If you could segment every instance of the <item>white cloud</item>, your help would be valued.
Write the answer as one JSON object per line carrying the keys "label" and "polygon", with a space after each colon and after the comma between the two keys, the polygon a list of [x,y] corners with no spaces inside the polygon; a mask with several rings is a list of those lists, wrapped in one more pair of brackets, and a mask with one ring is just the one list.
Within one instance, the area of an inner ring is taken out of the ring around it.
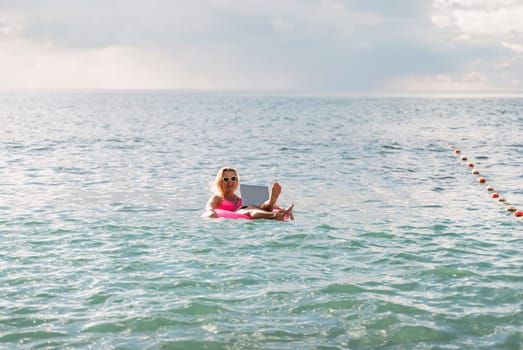
{"label": "white cloud", "polygon": [[13,12],[0,12],[0,40],[6,40],[20,36],[27,28],[28,24],[28,21],[25,17]]}
{"label": "white cloud", "polygon": [[360,33],[368,28],[376,27],[383,22],[383,17],[370,11],[354,10],[347,5],[347,1],[337,0],[323,0],[311,1],[293,0],[279,1],[257,0],[208,0],[212,8],[229,15],[251,19],[255,22],[263,22],[264,19],[268,19],[274,31],[278,34],[289,35],[288,39],[296,39],[301,40],[305,37],[312,37],[316,36],[334,38]]}
{"label": "white cloud", "polygon": [[140,86],[145,88],[160,87],[166,87],[169,81],[168,77],[176,73],[171,70],[166,72],[161,67],[166,67],[164,58],[152,53],[144,53],[132,48],[120,47],[109,47],[97,49],[74,49],[59,47],[46,43],[37,44],[22,40],[0,42],[0,76],[0,88],[7,89],[13,88],[20,89],[49,88],[53,89],[74,88],[120,88]]}
{"label": "white cloud", "polygon": [[[520,74],[522,66],[521,54],[523,47],[515,42],[520,42],[523,38],[523,3],[519,0],[433,0],[430,17],[432,22],[440,32],[457,50],[451,53],[455,58],[460,50],[464,56],[460,64],[453,69],[434,74],[422,74],[399,77],[388,82],[386,86],[413,92],[417,91],[448,92],[474,92],[489,91],[499,92],[504,91],[511,92],[523,90],[519,80],[513,77]],[[502,47],[510,50],[501,50]]]}
{"label": "white cloud", "polygon": [[[211,48],[201,49],[188,48],[173,54],[158,49],[117,46],[98,48],[70,48],[47,43],[37,43],[23,39],[0,41],[0,89],[176,89],[195,89],[272,88],[276,86],[286,88],[295,88],[284,73],[275,77],[267,73],[278,69],[257,61],[255,57],[240,57],[244,54],[232,48],[225,50],[215,49],[212,56],[208,54]],[[250,62],[252,66],[247,66],[241,62]],[[253,65],[259,69],[252,69]]]}
{"label": "white cloud", "polygon": [[505,47],[515,52],[519,53],[523,53],[523,45],[514,44],[505,42],[500,43]]}
{"label": "white cloud", "polygon": [[[7,40],[0,45],[0,87],[33,88],[244,88],[264,89],[279,88],[301,88],[303,81],[310,85],[315,76],[321,76],[324,52],[320,47],[328,41],[327,49],[337,49],[336,37],[343,37],[356,31],[379,24],[382,18],[369,12],[349,10],[341,0],[322,0],[316,1],[206,0],[194,2],[157,1],[153,7],[137,0],[125,2],[107,1],[105,10],[101,11],[98,3],[81,3],[79,8],[67,1],[53,0],[54,6],[35,6],[31,3],[24,3],[11,12],[8,20],[0,20],[0,29]],[[320,64],[313,73],[310,67],[314,64]],[[359,39],[352,47],[360,45],[365,40]]]}
{"label": "white cloud", "polygon": [[342,27],[348,24],[352,24],[355,26],[373,26],[382,22],[382,17],[372,12],[351,10],[349,6],[344,1],[338,0],[328,0],[310,1],[294,0],[278,1],[256,0],[210,0],[212,6],[220,9],[238,13],[245,16],[257,17],[261,16],[272,17],[283,17],[312,25],[324,25],[338,27]]}
{"label": "white cloud", "polygon": [[411,93],[422,93],[431,92],[444,93],[467,92],[482,92],[496,90],[489,85],[486,77],[480,72],[471,71],[463,75],[458,76],[443,74],[424,76],[415,76],[405,77],[388,82],[385,86],[385,91],[401,91]]}
{"label": "white cloud", "polygon": [[523,35],[523,3],[519,0],[492,0],[488,1],[480,0],[435,0],[433,3],[433,9],[432,20],[434,24],[442,28],[454,30],[459,37],[466,39],[484,39],[491,38],[495,40],[500,37],[513,37]]}
{"label": "white cloud", "polygon": [[347,8],[342,1],[337,0],[327,1],[325,0],[320,2],[319,6],[308,11],[305,13],[308,13],[312,22],[321,25],[326,25],[331,24],[342,34],[349,34],[354,32],[363,28],[373,27],[380,24],[383,20],[382,17],[374,13],[358,11],[352,11]]}
{"label": "white cloud", "polygon": [[[360,0],[153,0],[94,0],[78,2],[67,0],[49,0],[38,2],[30,0],[0,1],[0,88],[7,88],[234,88],[269,89],[276,88],[373,90],[392,82],[409,89],[431,86],[437,89],[484,89],[503,86],[514,87],[514,78],[522,69],[521,57],[523,5],[520,0],[435,0],[431,3],[400,0],[392,2],[372,2]],[[453,40],[462,37],[470,40]]]}

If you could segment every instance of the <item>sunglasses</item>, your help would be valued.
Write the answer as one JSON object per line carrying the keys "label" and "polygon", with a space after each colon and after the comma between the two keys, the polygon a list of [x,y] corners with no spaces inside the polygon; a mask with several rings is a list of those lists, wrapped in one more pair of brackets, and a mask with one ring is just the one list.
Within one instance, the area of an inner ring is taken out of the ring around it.
{"label": "sunglasses", "polygon": [[224,177],[222,180],[227,183],[227,182],[231,181],[233,182],[237,180],[237,177],[235,176],[233,176],[229,178],[228,177]]}

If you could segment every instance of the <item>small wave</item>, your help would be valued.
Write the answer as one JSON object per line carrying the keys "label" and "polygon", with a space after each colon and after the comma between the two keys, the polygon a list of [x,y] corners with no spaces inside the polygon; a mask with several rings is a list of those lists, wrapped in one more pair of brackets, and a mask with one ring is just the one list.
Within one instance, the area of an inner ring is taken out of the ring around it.
{"label": "small wave", "polygon": [[127,329],[138,332],[156,331],[163,328],[170,327],[186,327],[191,326],[191,322],[185,322],[168,318],[162,317],[136,317],[126,320],[124,323]]}
{"label": "small wave", "polygon": [[96,305],[105,303],[112,295],[105,293],[98,293],[89,297],[85,304],[92,305]]}
{"label": "small wave", "polygon": [[122,331],[126,329],[126,325],[122,322],[120,321],[117,321],[113,322],[107,322],[97,323],[92,325],[88,325],[82,329],[82,332],[89,333],[117,333]]}
{"label": "small wave", "polygon": [[230,344],[224,343],[219,341],[195,340],[180,340],[176,341],[170,341],[160,344],[160,349],[181,350],[193,349],[212,350],[231,349]]}
{"label": "small wave", "polygon": [[315,312],[334,310],[351,310],[357,308],[362,303],[355,299],[345,299],[343,300],[333,300],[322,302],[312,303],[308,303],[291,309],[291,313],[298,314],[311,311],[317,311]]}
{"label": "small wave", "polygon": [[353,284],[331,284],[322,290],[322,293],[333,294],[333,293],[348,294],[356,294],[361,293],[365,291],[365,289]]}
{"label": "small wave", "polygon": [[320,225],[315,227],[316,230],[324,232],[323,231],[329,232],[332,231],[339,230],[339,228],[326,224],[322,224]]}
{"label": "small wave", "polygon": [[397,143],[393,143],[395,144],[388,144],[382,145],[382,148],[386,150],[400,150],[404,149]]}
{"label": "small wave", "polygon": [[212,304],[197,302],[192,302],[187,305],[173,310],[171,311],[174,313],[188,315],[206,315],[222,313],[229,311],[223,307],[216,304]]}
{"label": "small wave", "polygon": [[448,278],[448,277],[457,278],[464,278],[469,277],[477,275],[471,271],[463,269],[459,269],[447,267],[439,267],[437,268],[422,272],[422,275],[427,276],[434,276]]}
{"label": "small wave", "polygon": [[151,207],[139,206],[132,206],[126,205],[128,206],[123,206],[115,210],[118,212],[127,212],[131,213],[148,212],[160,212],[164,210],[160,208]]}
{"label": "small wave", "polygon": [[401,327],[396,331],[392,332],[389,339],[391,343],[396,344],[418,343],[423,342],[448,341],[454,337],[450,333],[442,331],[437,329],[424,326],[419,326],[409,325]]}
{"label": "small wave", "polygon": [[393,234],[384,232],[382,231],[373,231],[365,233],[365,236],[373,238],[380,238],[393,239],[395,236]]}
{"label": "small wave", "polygon": [[57,337],[65,337],[69,335],[67,333],[50,331],[33,331],[31,332],[18,332],[5,334],[0,337],[0,343],[9,343],[13,342],[20,343],[28,341],[56,338]]}
{"label": "small wave", "polygon": [[382,304],[377,307],[376,312],[381,312],[385,313],[392,312],[393,314],[416,315],[420,315],[429,313],[427,311],[421,308],[415,306],[396,303],[391,302],[387,302]]}

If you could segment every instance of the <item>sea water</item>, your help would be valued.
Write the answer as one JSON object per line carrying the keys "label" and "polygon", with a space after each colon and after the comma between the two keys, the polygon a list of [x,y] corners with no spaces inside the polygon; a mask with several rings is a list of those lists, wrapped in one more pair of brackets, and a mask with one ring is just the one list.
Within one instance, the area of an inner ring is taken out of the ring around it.
{"label": "sea water", "polygon": [[[324,93],[108,91],[104,92],[3,92],[0,98],[0,348],[37,349],[521,349],[523,345],[523,222],[506,211],[507,206],[492,198],[484,186],[489,185],[517,209],[523,209],[523,99],[518,97],[356,97]],[[278,203],[285,206],[295,202],[295,222],[202,219],[200,215],[210,195],[208,186],[221,166],[236,166],[243,183],[266,185],[278,180],[284,189]],[[466,163],[471,161],[488,182],[482,185]]]}

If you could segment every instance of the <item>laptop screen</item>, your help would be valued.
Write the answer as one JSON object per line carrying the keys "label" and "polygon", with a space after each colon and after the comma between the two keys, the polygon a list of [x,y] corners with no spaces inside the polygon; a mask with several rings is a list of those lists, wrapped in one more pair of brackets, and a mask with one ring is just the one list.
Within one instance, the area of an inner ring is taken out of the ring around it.
{"label": "laptop screen", "polygon": [[269,199],[269,190],[267,186],[249,185],[244,184],[240,184],[240,190],[242,199],[242,203],[244,206],[253,205],[258,206],[260,205]]}

